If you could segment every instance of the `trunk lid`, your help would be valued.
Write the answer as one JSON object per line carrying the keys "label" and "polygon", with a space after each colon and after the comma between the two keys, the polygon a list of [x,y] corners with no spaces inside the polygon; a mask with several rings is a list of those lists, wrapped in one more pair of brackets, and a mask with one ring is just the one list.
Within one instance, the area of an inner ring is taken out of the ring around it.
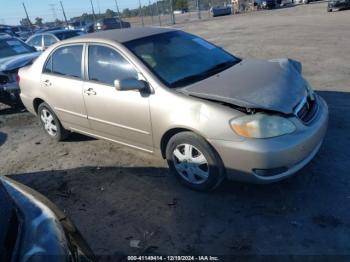
{"label": "trunk lid", "polygon": [[41,54],[40,52],[34,52],[32,53],[24,54],[8,57],[0,59],[0,71],[6,72],[7,71],[11,71],[25,66],[29,64]]}

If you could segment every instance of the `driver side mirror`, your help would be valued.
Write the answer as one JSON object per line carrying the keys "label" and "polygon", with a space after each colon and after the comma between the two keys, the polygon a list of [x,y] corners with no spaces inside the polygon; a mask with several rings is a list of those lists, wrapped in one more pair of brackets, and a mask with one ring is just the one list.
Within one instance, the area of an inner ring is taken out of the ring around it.
{"label": "driver side mirror", "polygon": [[147,85],[145,81],[139,80],[135,78],[133,78],[131,79],[115,80],[114,83],[115,88],[119,91],[124,91],[137,90],[141,91],[146,89]]}

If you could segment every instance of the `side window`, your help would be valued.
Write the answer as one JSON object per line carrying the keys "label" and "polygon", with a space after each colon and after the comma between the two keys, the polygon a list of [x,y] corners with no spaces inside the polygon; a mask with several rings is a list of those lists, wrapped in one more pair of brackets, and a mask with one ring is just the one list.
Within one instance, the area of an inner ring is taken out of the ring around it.
{"label": "side window", "polygon": [[32,38],[32,39],[28,41],[28,44],[32,46],[42,46],[42,35],[39,35]]}
{"label": "side window", "polygon": [[62,47],[55,51],[52,56],[48,61],[47,66],[52,58],[52,73],[55,74],[80,78],[82,77],[81,72],[82,53],[83,47],[82,45],[73,45],[69,46]]}
{"label": "side window", "polygon": [[53,36],[49,35],[44,35],[44,46],[47,47],[48,47],[57,42],[57,41]]}
{"label": "side window", "polygon": [[52,73],[52,54],[49,59],[48,59],[44,68],[43,73]]}
{"label": "side window", "polygon": [[89,45],[88,64],[88,68],[89,80],[97,81],[109,85],[113,85],[115,80],[120,80],[132,78],[137,78],[138,74],[132,65],[122,57],[119,53],[112,49],[107,47],[95,45]]}

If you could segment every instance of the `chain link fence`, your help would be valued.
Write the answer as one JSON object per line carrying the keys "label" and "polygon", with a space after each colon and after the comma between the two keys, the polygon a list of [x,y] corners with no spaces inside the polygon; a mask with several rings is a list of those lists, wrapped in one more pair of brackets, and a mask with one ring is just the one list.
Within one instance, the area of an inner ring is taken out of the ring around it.
{"label": "chain link fence", "polygon": [[211,19],[215,14],[213,16],[212,8],[225,9],[233,13],[233,0],[164,0],[160,1],[142,0],[133,0],[128,3],[129,6],[138,6],[137,8],[131,9],[122,7],[121,10],[123,10],[120,15],[124,21],[131,23],[131,26],[164,26],[205,19]]}
{"label": "chain link fence", "polygon": [[[109,18],[120,17],[123,21],[128,22],[133,26],[166,26],[174,24],[178,24],[195,21],[212,19],[215,16],[227,14],[234,14],[240,12],[245,12],[251,10],[255,3],[263,2],[263,0],[131,0],[125,1],[117,0],[105,2],[97,0],[86,0],[85,5],[75,9],[67,7],[66,12],[61,1],[59,1],[60,6],[52,4],[52,16],[45,14],[44,19],[39,15],[31,17],[32,21],[26,18],[19,19],[21,25],[28,28],[37,27],[67,27],[69,22],[84,21],[85,23],[92,24],[103,18]],[[280,0],[264,0],[266,1],[282,1]],[[5,23],[5,19],[2,17],[3,23]]]}

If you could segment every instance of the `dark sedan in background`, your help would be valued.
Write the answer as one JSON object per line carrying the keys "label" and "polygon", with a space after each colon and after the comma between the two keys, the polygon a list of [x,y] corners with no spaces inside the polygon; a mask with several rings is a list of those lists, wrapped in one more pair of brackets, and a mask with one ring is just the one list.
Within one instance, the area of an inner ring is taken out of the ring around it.
{"label": "dark sedan in background", "polygon": [[28,65],[41,54],[34,49],[34,48],[26,44],[19,39],[6,34],[2,34],[4,35],[0,35],[0,102],[11,106],[15,106],[19,104],[19,89],[17,75],[18,70],[22,67]]}
{"label": "dark sedan in background", "polygon": [[232,7],[230,6],[215,6],[210,9],[210,12],[213,17],[219,16],[230,15],[232,12]]}
{"label": "dark sedan in background", "polygon": [[0,261],[66,261],[94,261],[95,258],[91,250],[76,228],[63,212],[58,209],[53,203],[37,192],[15,181],[4,176],[0,176]]}
{"label": "dark sedan in background", "polygon": [[331,12],[335,10],[341,10],[350,8],[350,0],[331,0],[328,2],[327,11],[330,12]]}

